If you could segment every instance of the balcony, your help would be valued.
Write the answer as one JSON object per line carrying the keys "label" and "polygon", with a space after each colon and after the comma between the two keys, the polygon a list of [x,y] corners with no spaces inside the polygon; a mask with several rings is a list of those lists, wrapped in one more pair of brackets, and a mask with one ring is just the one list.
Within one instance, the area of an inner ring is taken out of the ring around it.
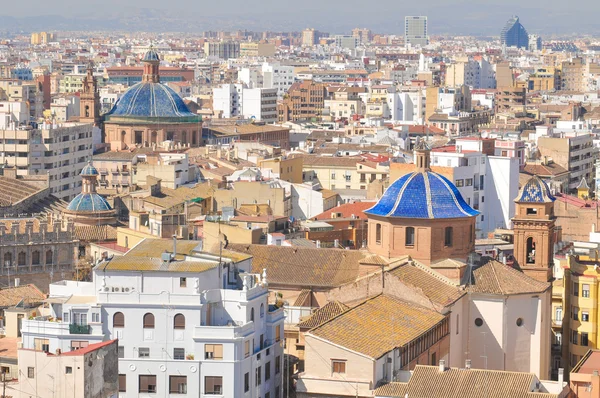
{"label": "balcony", "polygon": [[70,324],[69,326],[69,330],[70,334],[90,334],[90,325],[86,325]]}

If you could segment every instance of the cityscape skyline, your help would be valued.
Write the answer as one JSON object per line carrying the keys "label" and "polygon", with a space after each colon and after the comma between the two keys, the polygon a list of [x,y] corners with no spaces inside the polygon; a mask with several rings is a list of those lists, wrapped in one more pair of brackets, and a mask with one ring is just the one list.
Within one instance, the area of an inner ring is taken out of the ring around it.
{"label": "cityscape skyline", "polygon": [[[113,1],[94,11],[82,12],[80,8],[65,7],[65,2],[59,3],[51,11],[46,7],[33,7],[34,13],[25,13],[7,5],[0,15],[0,25],[3,31],[58,30],[70,31],[87,30],[106,30],[164,32],[199,32],[207,30],[225,30],[240,29],[251,30],[296,31],[311,27],[332,33],[346,33],[357,26],[368,28],[375,32],[402,35],[405,16],[416,15],[428,16],[430,23],[430,35],[455,34],[485,36],[498,36],[498,31],[512,15],[518,15],[530,33],[551,35],[598,34],[600,30],[593,19],[594,9],[600,10],[600,6],[590,3],[590,13],[581,14],[559,2],[549,2],[545,9],[533,9],[513,1],[497,4],[469,4],[462,2],[445,3],[434,1],[431,7],[411,5],[403,6],[392,4],[384,8],[397,17],[382,21],[380,13],[364,14],[350,7],[336,7],[337,1],[330,2],[319,9],[315,2],[311,2],[301,11],[292,13],[269,1],[262,7],[249,8],[246,3],[236,2],[227,10],[185,8],[185,3],[176,7],[164,8],[154,2],[146,2],[142,8],[134,5],[119,6]],[[334,13],[339,17],[333,19],[328,16]]]}

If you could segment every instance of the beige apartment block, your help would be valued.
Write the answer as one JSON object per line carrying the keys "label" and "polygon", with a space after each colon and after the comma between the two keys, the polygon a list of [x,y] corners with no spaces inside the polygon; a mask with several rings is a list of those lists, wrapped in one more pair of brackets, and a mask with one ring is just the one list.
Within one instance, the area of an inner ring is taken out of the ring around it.
{"label": "beige apartment block", "polygon": [[322,188],[331,190],[340,189],[359,189],[366,190],[371,183],[386,178],[389,173],[389,167],[383,166],[373,162],[362,161],[360,158],[344,157],[331,157],[305,156],[303,168],[304,181],[318,181]]}
{"label": "beige apartment block", "polygon": [[92,157],[92,124],[76,123],[53,124],[42,124],[39,129],[28,128],[12,130],[0,130],[0,163],[17,168],[17,175],[48,175],[51,193],[58,198],[68,201],[81,192],[81,180],[79,176],[82,169]]}

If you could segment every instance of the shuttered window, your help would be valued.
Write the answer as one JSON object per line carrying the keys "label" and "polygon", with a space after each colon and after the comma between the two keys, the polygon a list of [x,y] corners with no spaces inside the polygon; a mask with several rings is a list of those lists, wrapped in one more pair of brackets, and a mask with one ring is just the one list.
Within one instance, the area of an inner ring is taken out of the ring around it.
{"label": "shuttered window", "polygon": [[174,329],[185,329],[185,316],[182,314],[176,314],[174,318]]}
{"label": "shuttered window", "polygon": [[187,394],[187,377],[185,376],[170,376],[169,379],[169,386],[170,384],[169,390],[171,394]]}
{"label": "shuttered window", "polygon": [[220,360],[224,359],[223,358],[223,345],[221,344],[206,344],[205,347],[205,359]]}
{"label": "shuttered window", "polygon": [[144,315],[143,322],[143,328],[147,328],[152,329],[155,327],[155,319],[153,314],[151,313],[147,313]]}
{"label": "shuttered window", "polygon": [[119,392],[126,392],[126,375],[124,374],[119,374]]}
{"label": "shuttered window", "polygon": [[124,314],[120,312],[116,312],[113,316],[113,327],[124,327]]}
{"label": "shuttered window", "polygon": [[222,395],[222,385],[223,385],[221,376],[205,376],[205,394],[216,395]]}
{"label": "shuttered window", "polygon": [[154,393],[156,393],[156,376],[154,375],[140,375],[139,378],[139,392]]}

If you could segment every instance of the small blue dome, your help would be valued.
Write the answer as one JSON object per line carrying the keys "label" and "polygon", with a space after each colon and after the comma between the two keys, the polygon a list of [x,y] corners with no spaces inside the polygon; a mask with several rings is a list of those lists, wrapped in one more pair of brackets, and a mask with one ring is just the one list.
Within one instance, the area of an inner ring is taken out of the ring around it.
{"label": "small blue dome", "polygon": [[86,176],[99,175],[98,171],[92,164],[88,162],[88,163],[82,170],[80,174],[82,176]]}
{"label": "small blue dome", "polygon": [[410,173],[400,178],[390,185],[376,205],[364,212],[376,216],[390,217],[436,219],[441,218],[457,218],[478,216],[479,212],[470,207],[465,201],[455,185],[442,175],[430,171]]}
{"label": "small blue dome", "polygon": [[515,200],[516,202],[535,203],[547,203],[554,202],[555,198],[550,191],[549,187],[542,179],[537,176],[534,176],[528,180],[522,188],[518,196]]}
{"label": "small blue dome", "polygon": [[101,196],[95,193],[80,193],[71,201],[67,207],[67,210],[77,212],[90,212],[111,211],[112,209],[108,202]]}
{"label": "small blue dome", "polygon": [[140,82],[129,88],[126,92],[105,116],[136,117],[200,117],[196,114],[190,112],[183,100],[172,89],[165,85],[160,83],[146,82]]}
{"label": "small blue dome", "polygon": [[152,46],[148,49],[150,50],[145,53],[143,58],[142,61],[149,62],[160,62],[160,58],[158,53],[154,50]]}

